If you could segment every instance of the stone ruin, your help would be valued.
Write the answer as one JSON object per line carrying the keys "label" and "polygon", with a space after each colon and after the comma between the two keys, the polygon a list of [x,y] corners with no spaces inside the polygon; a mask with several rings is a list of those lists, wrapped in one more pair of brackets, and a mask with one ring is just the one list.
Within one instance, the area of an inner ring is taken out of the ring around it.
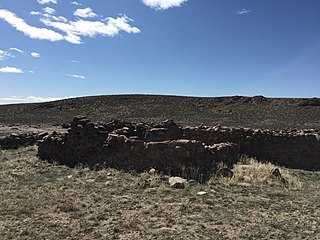
{"label": "stone ruin", "polygon": [[19,134],[13,133],[8,136],[0,137],[0,149],[17,149],[21,147],[24,147],[33,145],[37,144],[38,141],[42,139],[49,134],[45,132],[34,132],[32,133],[25,133]]}
{"label": "stone ruin", "polygon": [[132,123],[120,121],[115,121],[105,124],[95,124],[84,117],[76,117],[71,123],[68,133],[64,134],[55,133],[47,136],[38,143],[39,147],[38,150],[40,158],[51,160],[73,167],[79,164],[83,164],[91,167],[102,166],[111,167],[119,169],[131,169],[140,172],[152,168],[174,175],[182,176],[203,181],[208,179],[216,168],[218,163],[224,163],[229,166],[231,166],[236,163],[239,151],[239,145],[234,143],[225,143],[206,145],[202,142],[195,139],[184,139],[183,128],[177,125],[172,121],[166,121],[159,124]]}
{"label": "stone ruin", "polygon": [[278,131],[237,128],[230,128],[218,126],[212,127],[203,126],[193,127],[186,127],[180,126],[169,120],[158,124],[136,123],[121,121],[114,121],[104,124],[96,124],[84,117],[78,116],[73,119],[67,133],[63,134],[55,132],[38,141],[38,151],[40,158],[74,167],[79,164],[83,164],[93,168],[99,166],[111,167],[119,169],[135,170],[139,172],[153,168],[171,175],[179,176],[200,181],[207,181],[222,163],[230,167],[238,161],[239,155],[244,154],[256,158],[261,161],[268,161],[282,166],[312,170],[320,170],[320,139],[318,130],[296,130]]}
{"label": "stone ruin", "polygon": [[0,138],[0,149],[13,149],[38,143],[38,153],[41,159],[44,159],[73,167],[79,164],[86,165],[93,168],[98,167],[111,167],[119,169],[135,170],[139,172],[153,168],[171,175],[179,176],[200,181],[205,181],[215,172],[219,166],[224,165],[231,167],[238,161],[240,155],[247,155],[263,162],[271,162],[277,165],[293,168],[297,168],[309,170],[320,170],[320,131],[311,129],[301,130],[286,130],[279,131],[238,128],[231,128],[219,126],[209,127],[200,125],[196,127],[180,126],[171,121],[166,121],[158,124],[136,123],[121,121],[114,121],[104,124],[94,123],[84,117],[79,116],[74,118],[71,124],[64,124],[68,129],[67,133],[43,133],[13,134]]}

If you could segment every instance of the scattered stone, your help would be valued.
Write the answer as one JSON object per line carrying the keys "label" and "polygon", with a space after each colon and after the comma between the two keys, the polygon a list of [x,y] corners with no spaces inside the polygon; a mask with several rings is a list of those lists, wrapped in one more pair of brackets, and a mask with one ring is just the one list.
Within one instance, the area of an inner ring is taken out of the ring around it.
{"label": "scattered stone", "polygon": [[72,175],[68,175],[67,178],[70,179],[74,176]]}
{"label": "scattered stone", "polygon": [[181,189],[185,188],[186,182],[187,184],[187,179],[186,179],[179,177],[170,177],[169,180],[169,184],[171,188],[176,188]]}
{"label": "scattered stone", "polygon": [[106,181],[104,184],[104,185],[109,186],[110,186],[112,182],[110,181]]}
{"label": "scattered stone", "polygon": [[198,194],[196,195],[202,196],[207,194],[207,192],[205,191],[201,191],[196,193]]}
{"label": "scattered stone", "polygon": [[156,174],[156,169],[152,168],[149,170],[149,174],[152,175]]}

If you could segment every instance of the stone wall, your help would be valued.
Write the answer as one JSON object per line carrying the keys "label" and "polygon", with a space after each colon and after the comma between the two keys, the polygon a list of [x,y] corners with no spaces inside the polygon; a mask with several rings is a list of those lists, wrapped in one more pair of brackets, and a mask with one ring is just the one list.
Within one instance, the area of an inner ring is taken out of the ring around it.
{"label": "stone wall", "polygon": [[30,146],[31,145],[35,145],[39,139],[40,141],[45,136],[49,134],[45,132],[43,133],[34,132],[36,133],[15,134],[11,134],[8,136],[0,137],[0,149],[16,149],[20,147]]}
{"label": "stone wall", "polygon": [[206,180],[219,164],[223,163],[230,166],[237,162],[239,153],[255,157],[259,160],[272,162],[283,166],[313,170],[320,170],[320,145],[319,132],[315,130],[296,131],[298,130],[282,131],[260,130],[237,128],[228,128],[219,126],[213,127],[200,126],[196,127],[184,127],[176,125],[173,121],[166,121],[159,124],[133,123],[121,121],[113,121],[106,124],[96,124],[83,117],[75,117],[66,134],[55,133],[47,136],[39,141],[39,156],[43,159],[47,159],[71,166],[79,164],[85,164],[92,167],[99,165],[121,169],[134,169],[139,172],[152,168],[172,174],[192,178]]}
{"label": "stone wall", "polygon": [[42,159],[46,159],[73,167],[78,164],[83,164],[93,167],[100,165],[122,169],[133,169],[137,171],[143,171],[152,168],[172,174],[201,180],[206,180],[222,161],[226,165],[232,166],[236,162],[240,147],[234,143],[226,143],[207,145],[202,142],[195,139],[193,140],[183,139],[183,129],[170,120],[159,124],[132,123],[117,121],[113,121],[107,124],[95,124],[84,117],[75,117],[67,134],[52,134],[46,137],[38,143],[39,147],[38,149],[39,155]]}
{"label": "stone wall", "polygon": [[260,130],[237,128],[227,128],[219,126],[215,127],[189,127],[183,128],[183,137],[187,139],[196,139],[205,143],[206,144],[210,144],[228,141],[239,144],[240,148],[240,153],[243,154],[254,157],[261,161],[265,161],[274,163],[278,165],[293,168],[299,168],[309,170],[320,170],[320,135],[318,130],[292,130],[282,131]]}

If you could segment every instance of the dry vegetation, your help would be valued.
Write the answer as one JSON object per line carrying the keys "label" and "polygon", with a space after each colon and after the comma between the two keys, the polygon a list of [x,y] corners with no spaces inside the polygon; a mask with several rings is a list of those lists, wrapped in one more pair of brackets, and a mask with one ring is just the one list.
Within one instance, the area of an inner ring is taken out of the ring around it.
{"label": "dry vegetation", "polygon": [[226,185],[251,186],[261,186],[268,185],[274,187],[282,187],[289,190],[300,190],[303,186],[302,182],[300,181],[298,177],[292,174],[292,170],[282,169],[281,176],[286,180],[285,184],[276,178],[272,178],[270,173],[276,168],[281,169],[271,163],[262,163],[253,158],[250,158],[245,156],[241,156],[238,163],[233,167],[234,177],[230,179],[231,178],[227,178],[213,179],[208,184],[214,183],[218,183]]}
{"label": "dry vegetation", "polygon": [[[234,167],[235,175],[233,179],[213,179],[207,184],[189,185],[183,190],[170,189],[167,184],[167,176],[160,174],[125,172],[112,169],[105,169],[98,171],[91,171],[84,167],[71,168],[49,164],[36,157],[36,146],[14,150],[0,150],[0,239],[195,239],[320,239],[320,233],[320,173],[297,170],[279,169],[288,182],[288,186],[284,186],[267,177],[274,166],[267,164],[261,164],[253,160],[243,161]],[[201,191],[206,191],[204,195],[196,195]]]}

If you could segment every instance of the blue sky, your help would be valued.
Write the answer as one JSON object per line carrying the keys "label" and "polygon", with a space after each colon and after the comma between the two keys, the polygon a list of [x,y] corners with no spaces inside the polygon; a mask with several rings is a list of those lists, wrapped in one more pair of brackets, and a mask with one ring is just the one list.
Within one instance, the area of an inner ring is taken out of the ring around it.
{"label": "blue sky", "polygon": [[320,97],[320,1],[316,0],[303,1],[299,0],[226,0],[91,0],[0,0],[0,103],[29,102],[49,100],[74,96],[82,96],[112,94],[161,94],[199,96],[262,95],[270,97]]}

